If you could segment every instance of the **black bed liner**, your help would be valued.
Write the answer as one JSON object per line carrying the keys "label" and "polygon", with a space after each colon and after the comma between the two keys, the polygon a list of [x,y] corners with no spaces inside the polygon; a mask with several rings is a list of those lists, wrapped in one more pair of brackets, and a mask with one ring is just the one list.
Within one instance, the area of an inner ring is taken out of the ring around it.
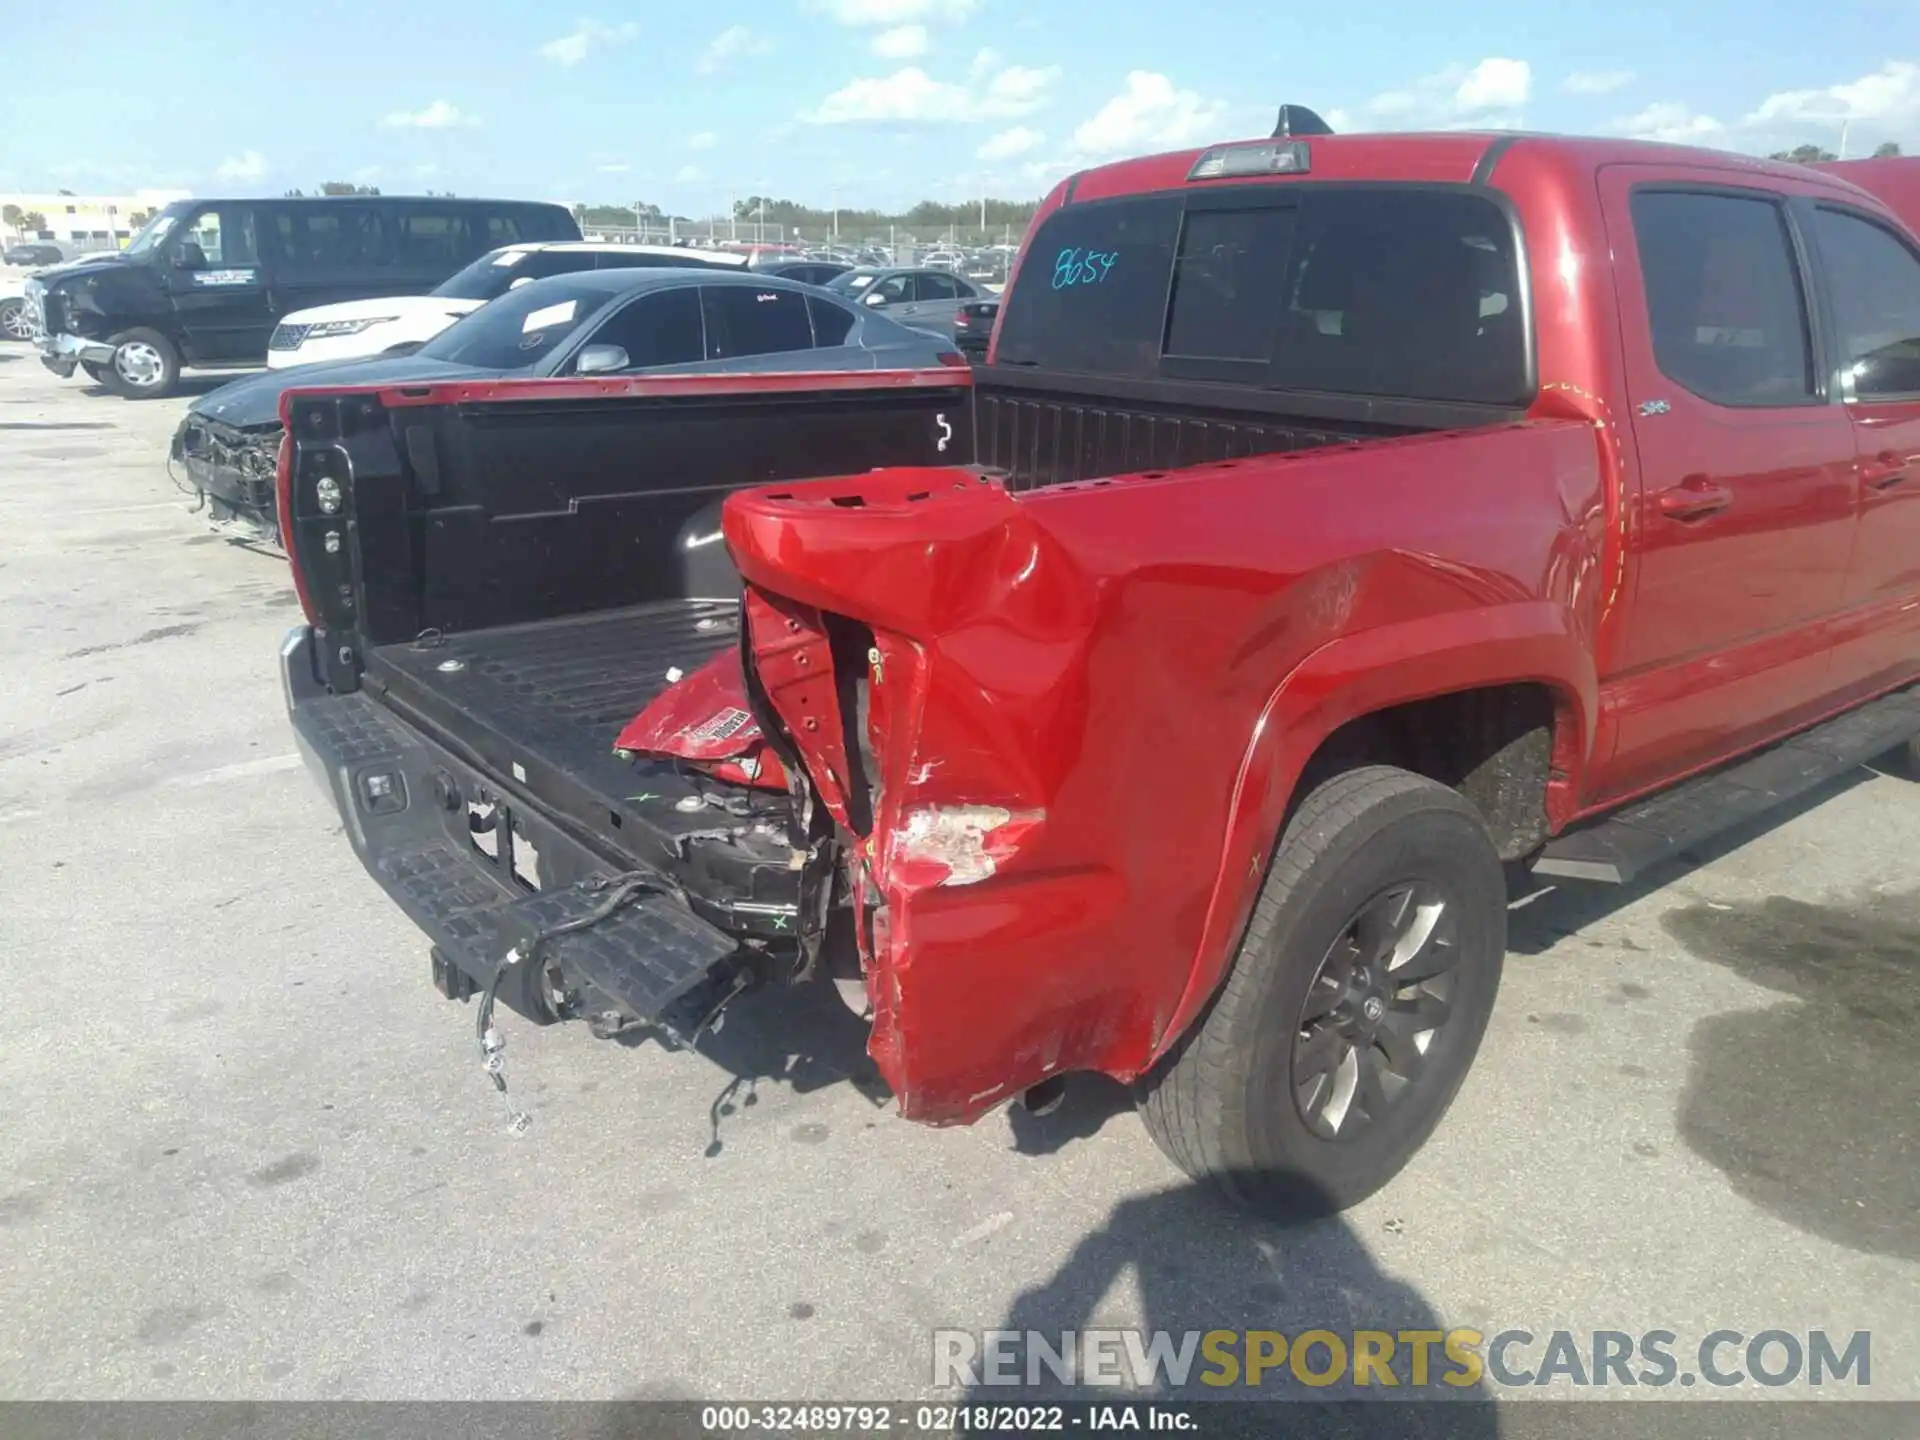
{"label": "black bed liner", "polygon": [[[413,642],[377,647],[367,656],[366,686],[387,707],[471,763],[522,790],[601,845],[645,865],[679,867],[687,861],[686,837],[738,821],[743,803],[753,817],[784,825],[786,796],[721,787],[665,761],[626,760],[613,755],[613,741],[631,718],[670,684],[669,671],[689,673],[738,640],[738,601],[681,599],[455,635],[428,634]],[[727,800],[732,808],[681,806],[692,795]]]}

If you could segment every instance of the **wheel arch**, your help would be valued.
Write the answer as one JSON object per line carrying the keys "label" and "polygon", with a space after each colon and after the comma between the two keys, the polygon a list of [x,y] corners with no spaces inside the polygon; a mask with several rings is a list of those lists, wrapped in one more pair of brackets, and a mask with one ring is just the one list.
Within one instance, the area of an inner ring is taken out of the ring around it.
{"label": "wheel arch", "polygon": [[[1164,1055],[1192,1025],[1227,975],[1287,817],[1307,784],[1347,764],[1392,763],[1425,775],[1432,769],[1405,745],[1423,706],[1470,731],[1473,716],[1506,715],[1509,723],[1481,733],[1508,735],[1513,722],[1536,718],[1548,728],[1544,738],[1523,741],[1524,753],[1506,753],[1488,769],[1472,764],[1464,775],[1429,774],[1455,786],[1481,809],[1505,854],[1524,834],[1517,822],[1535,778],[1542,840],[1572,815],[1598,713],[1598,683],[1590,650],[1569,627],[1565,610],[1544,600],[1419,619],[1339,638],[1316,650],[1277,685],[1256,723],[1237,775],[1212,896],[1184,989],[1153,1042],[1154,1058]],[[1439,755],[1457,761],[1473,751],[1442,746]],[[1518,742],[1536,727],[1524,727],[1509,737]],[[1459,781],[1476,778],[1477,796]],[[1503,846],[1500,825],[1513,827]]]}

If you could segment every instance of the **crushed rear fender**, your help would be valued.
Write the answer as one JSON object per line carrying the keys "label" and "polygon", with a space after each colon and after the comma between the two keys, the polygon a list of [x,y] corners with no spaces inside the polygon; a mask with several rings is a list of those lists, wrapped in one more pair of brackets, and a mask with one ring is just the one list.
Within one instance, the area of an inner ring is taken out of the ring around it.
{"label": "crushed rear fender", "polygon": [[[820,800],[847,833],[860,948],[876,1019],[869,1049],[909,1118],[964,1122],[1052,1073],[1089,1068],[1130,1080],[1166,1050],[1225,968],[1260,883],[1294,777],[1317,741],[1350,717],[1343,694],[1390,704],[1456,689],[1466,661],[1477,678],[1590,686],[1590,645],[1606,530],[1599,458],[1591,426],[1556,420],[1215,464],[1010,494],[968,471],[911,468],[741,493],[727,501],[722,526],[746,583],[747,661]],[[1377,636],[1365,676],[1305,664],[1344,641]]]}

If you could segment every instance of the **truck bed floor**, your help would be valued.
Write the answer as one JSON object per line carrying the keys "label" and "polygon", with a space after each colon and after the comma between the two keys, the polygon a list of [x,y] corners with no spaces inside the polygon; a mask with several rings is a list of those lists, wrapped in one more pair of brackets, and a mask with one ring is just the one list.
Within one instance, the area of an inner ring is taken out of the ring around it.
{"label": "truck bed floor", "polygon": [[[623,850],[633,850],[643,837],[631,832],[621,812],[657,834],[695,829],[713,820],[675,811],[670,801],[689,792],[686,782],[664,765],[624,761],[612,755],[613,740],[628,720],[669,685],[668,670],[691,671],[737,640],[738,603],[730,600],[677,600],[379,647],[368,656],[367,681],[391,705],[463,749],[504,782],[510,780]],[[635,809],[645,799],[668,801]]]}

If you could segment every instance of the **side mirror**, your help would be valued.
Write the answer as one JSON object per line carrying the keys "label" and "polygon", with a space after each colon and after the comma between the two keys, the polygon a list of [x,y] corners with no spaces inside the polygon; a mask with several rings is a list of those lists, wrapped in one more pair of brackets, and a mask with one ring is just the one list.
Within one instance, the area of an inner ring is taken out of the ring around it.
{"label": "side mirror", "polygon": [[884,306],[887,302],[884,296],[877,292],[869,291],[862,299],[862,303],[869,306],[878,307]]}
{"label": "side mirror", "polygon": [[533,277],[529,276],[522,276],[512,280],[509,285],[508,289],[513,290],[532,282]]}
{"label": "side mirror", "polygon": [[609,344],[589,344],[582,349],[576,360],[574,368],[576,375],[582,376],[621,371],[630,367],[630,360],[627,351],[621,346]]}

